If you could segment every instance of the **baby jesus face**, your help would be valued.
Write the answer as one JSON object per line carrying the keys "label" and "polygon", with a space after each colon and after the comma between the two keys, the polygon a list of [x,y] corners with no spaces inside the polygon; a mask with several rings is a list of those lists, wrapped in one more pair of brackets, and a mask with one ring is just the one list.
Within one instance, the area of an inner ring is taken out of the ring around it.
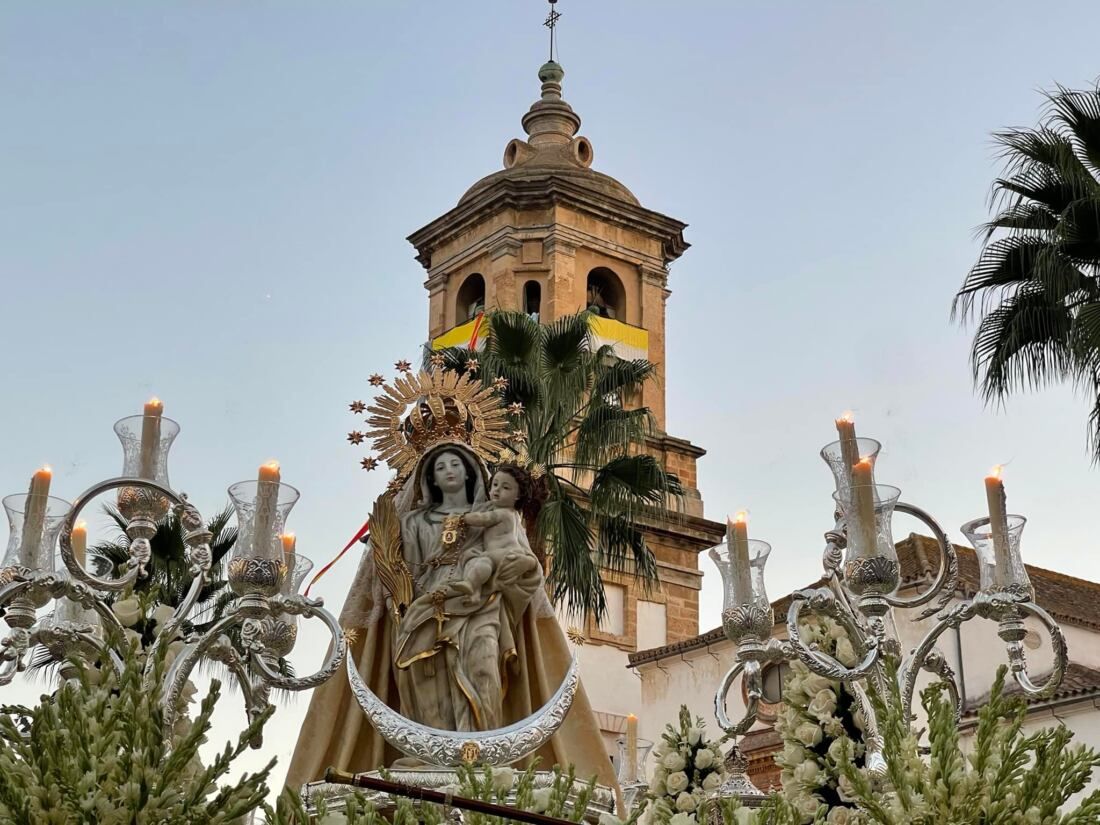
{"label": "baby jesus face", "polygon": [[492,478],[488,497],[495,507],[502,509],[514,509],[520,493],[519,483],[509,472],[499,471]]}

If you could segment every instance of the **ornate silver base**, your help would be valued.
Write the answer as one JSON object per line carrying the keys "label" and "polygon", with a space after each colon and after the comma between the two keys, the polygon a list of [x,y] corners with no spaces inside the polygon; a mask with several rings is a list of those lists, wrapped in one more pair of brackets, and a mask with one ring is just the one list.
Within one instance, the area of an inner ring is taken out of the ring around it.
{"label": "ornate silver base", "polygon": [[[329,814],[342,814],[344,802],[358,791],[377,807],[380,813],[385,814],[393,809],[395,800],[388,794],[361,789],[346,785],[320,781],[306,784],[301,789],[302,798],[310,814],[315,814],[319,800],[325,800]],[[412,769],[391,769],[384,778],[380,771],[364,772],[366,776],[388,779],[411,787],[437,790],[450,785],[458,785],[459,774],[455,769],[423,767]],[[609,813],[614,810],[615,800],[612,790],[606,786],[596,785],[584,819],[590,823],[597,823],[601,813]],[[553,781],[553,773],[540,771],[535,774],[534,785],[536,789],[549,786]],[[575,793],[585,787],[586,783],[576,780],[574,784]],[[507,805],[514,803],[514,791],[508,795]]]}
{"label": "ornate silver base", "polygon": [[[718,800],[737,798],[743,807],[750,808],[760,807],[766,799],[766,794],[759,790],[746,774],[747,761],[735,743],[726,756],[724,763],[727,775],[725,780],[711,795],[711,799]],[[711,825],[723,825],[723,817],[720,809],[716,805],[711,811]]]}

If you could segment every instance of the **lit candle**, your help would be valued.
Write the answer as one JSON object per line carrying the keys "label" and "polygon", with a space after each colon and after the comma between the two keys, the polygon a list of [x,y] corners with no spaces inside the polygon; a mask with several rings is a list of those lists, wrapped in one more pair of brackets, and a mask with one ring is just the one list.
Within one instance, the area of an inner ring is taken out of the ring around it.
{"label": "lit candle", "polygon": [[861,558],[878,556],[875,521],[873,469],[870,458],[862,458],[852,466],[852,488],[850,512],[848,516],[849,522],[849,541],[854,540]]}
{"label": "lit candle", "polygon": [[269,461],[259,467],[252,544],[252,554],[257,557],[266,558],[270,557],[273,540],[273,534],[280,479],[280,464],[276,461]]}
{"label": "lit candle", "polygon": [[160,440],[163,404],[158,398],[154,397],[144,404],[144,412],[140,450],[139,477],[150,480],[155,479],[157,466],[157,457]]}
{"label": "lit candle", "polygon": [[40,568],[41,545],[52,475],[51,469],[46,466],[35,472],[31,480],[24,510],[24,515],[19,564],[33,570]]}
{"label": "lit candle", "polygon": [[74,557],[79,566],[84,568],[86,560],[87,528],[86,522],[81,521],[75,525],[71,533],[71,545]]}
{"label": "lit candle", "polygon": [[985,485],[990,523],[990,529],[995,559],[995,581],[999,584],[1011,578],[1012,573],[1010,564],[1005,490],[1001,476],[1002,466],[997,464],[985,479]]}
{"label": "lit candle", "polygon": [[747,525],[747,515],[746,511],[740,511],[733,520],[727,519],[727,539],[733,576],[734,600],[739,606],[752,603],[753,599],[750,570]]}
{"label": "lit candle", "polygon": [[284,533],[281,537],[282,546],[284,554],[288,555],[296,553],[296,537],[294,533]]}
{"label": "lit candle", "polygon": [[850,488],[851,484],[852,467],[859,461],[859,456],[853,417],[851,412],[847,411],[835,422],[840,441],[841,454],[846,477]]}
{"label": "lit candle", "polygon": [[628,782],[637,781],[638,721],[637,717],[632,713],[627,715],[626,721],[625,778]]}

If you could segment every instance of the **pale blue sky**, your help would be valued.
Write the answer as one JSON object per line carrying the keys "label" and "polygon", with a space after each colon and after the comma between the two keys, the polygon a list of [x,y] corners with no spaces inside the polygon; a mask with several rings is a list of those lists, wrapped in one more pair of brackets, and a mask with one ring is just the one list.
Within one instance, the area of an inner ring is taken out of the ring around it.
{"label": "pale blue sky", "polygon": [[[532,0],[459,3],[239,2],[7,3],[0,10],[0,277],[3,299],[0,342],[8,360],[0,416],[0,492],[20,491],[37,465],[54,464],[57,493],[68,498],[121,467],[111,424],[156,392],[183,427],[171,464],[173,481],[209,513],[223,505],[225,487],[275,456],[304,497],[291,519],[303,551],[324,562],[358,525],[386,477],[362,472],[343,436],[353,423],[346,402],[369,395],[365,377],[415,353],[426,334],[425,276],[404,236],[450,208],[471,183],[500,167],[502,151],[537,92],[536,68],[546,59],[545,4]],[[775,543],[768,582],[774,596],[813,579],[832,508],[828,473],[816,454],[841,410],[855,409],[860,433],[885,441],[878,477],[937,515],[951,532],[985,507],[981,479],[991,464],[1004,461],[1011,509],[1030,516],[1023,547],[1029,562],[1097,579],[1097,474],[1084,451],[1087,403],[1060,389],[1014,400],[1005,412],[986,411],[971,390],[966,333],[948,322],[949,300],[978,252],[972,229],[987,217],[988,188],[999,167],[988,135],[999,127],[1034,123],[1051,84],[1088,85],[1098,76],[1096,3],[646,2],[561,0],[560,52],[565,91],[595,148],[595,168],[621,179],[648,207],[687,221],[691,249],[672,267],[668,322],[669,430],[709,449],[699,476],[710,517],[748,507],[754,535]],[[304,700],[275,717],[265,753],[289,754]],[[318,590],[337,609],[356,560],[348,558]],[[717,624],[717,584],[708,572],[703,630]],[[296,657],[300,671],[316,662],[321,637],[309,634]]]}

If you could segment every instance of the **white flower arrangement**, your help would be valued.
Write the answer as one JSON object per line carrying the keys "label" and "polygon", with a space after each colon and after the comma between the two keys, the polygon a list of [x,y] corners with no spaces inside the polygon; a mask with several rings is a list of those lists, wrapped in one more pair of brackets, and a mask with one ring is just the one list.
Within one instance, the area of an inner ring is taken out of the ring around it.
{"label": "white flower arrangement", "polygon": [[719,743],[706,740],[704,721],[700,718],[693,719],[685,705],[680,711],[677,727],[669,724],[654,750],[657,764],[649,785],[649,798],[654,801],[654,825],[697,825],[704,820],[703,811],[705,800],[721,784],[723,767]]}

